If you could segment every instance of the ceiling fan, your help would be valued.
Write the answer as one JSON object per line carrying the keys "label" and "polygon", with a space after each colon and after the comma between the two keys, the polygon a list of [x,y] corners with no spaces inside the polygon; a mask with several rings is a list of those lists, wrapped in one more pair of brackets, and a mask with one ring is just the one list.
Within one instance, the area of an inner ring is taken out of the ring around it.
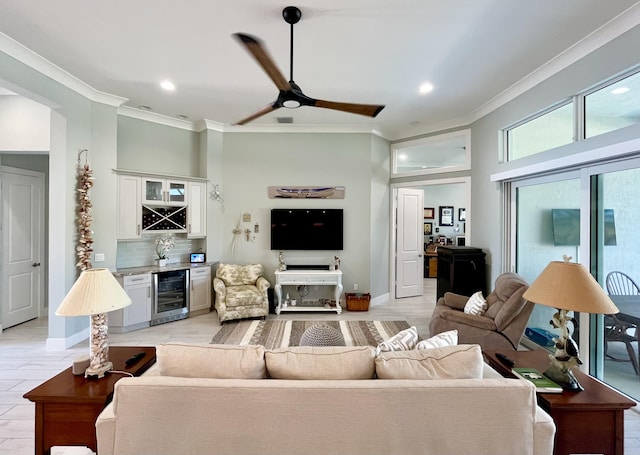
{"label": "ceiling fan", "polygon": [[305,95],[293,79],[293,27],[301,18],[301,10],[296,7],[290,6],[283,9],[282,15],[285,21],[291,25],[290,52],[290,78],[288,82],[275,64],[261,41],[253,36],[241,33],[232,34],[241,43],[268,75],[279,90],[277,99],[249,116],[235,123],[235,125],[243,125],[257,118],[282,107],[295,108],[302,106],[309,106],[325,108],[372,117],[376,117],[385,106],[381,105],[375,105],[335,102],[311,98]]}

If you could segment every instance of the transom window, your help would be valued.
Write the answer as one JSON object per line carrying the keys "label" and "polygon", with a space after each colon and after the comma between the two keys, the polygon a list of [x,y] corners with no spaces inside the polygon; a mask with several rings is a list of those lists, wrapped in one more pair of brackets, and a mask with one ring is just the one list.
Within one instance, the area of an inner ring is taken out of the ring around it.
{"label": "transom window", "polygon": [[515,160],[568,144],[574,141],[586,139],[635,124],[640,123],[640,73],[636,67],[635,72],[630,72],[623,76],[609,80],[595,87],[576,95],[572,99],[561,102],[527,118],[502,130],[507,161]]}

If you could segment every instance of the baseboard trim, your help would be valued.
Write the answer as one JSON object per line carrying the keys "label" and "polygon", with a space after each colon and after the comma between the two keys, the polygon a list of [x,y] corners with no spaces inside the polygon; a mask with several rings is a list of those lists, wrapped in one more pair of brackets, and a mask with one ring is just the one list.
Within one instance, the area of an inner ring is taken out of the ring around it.
{"label": "baseboard trim", "polygon": [[77,333],[65,338],[47,338],[46,343],[46,349],[50,351],[62,351],[68,349],[85,340],[89,339],[89,326],[87,328]]}

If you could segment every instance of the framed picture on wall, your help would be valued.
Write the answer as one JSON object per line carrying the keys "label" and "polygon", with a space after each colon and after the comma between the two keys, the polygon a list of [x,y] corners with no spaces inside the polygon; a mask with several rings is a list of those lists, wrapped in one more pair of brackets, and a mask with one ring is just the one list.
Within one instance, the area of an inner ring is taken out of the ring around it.
{"label": "framed picture on wall", "polygon": [[424,219],[434,219],[434,215],[435,209],[432,207],[428,208],[425,208],[423,209],[424,213]]}
{"label": "framed picture on wall", "polygon": [[454,206],[439,206],[439,226],[453,226],[454,224],[453,214]]}
{"label": "framed picture on wall", "polygon": [[466,209],[464,208],[459,208],[458,215],[458,220],[461,221],[466,221]]}
{"label": "framed picture on wall", "polygon": [[430,236],[431,234],[432,236],[432,230],[433,226],[431,222],[424,222],[424,235]]}

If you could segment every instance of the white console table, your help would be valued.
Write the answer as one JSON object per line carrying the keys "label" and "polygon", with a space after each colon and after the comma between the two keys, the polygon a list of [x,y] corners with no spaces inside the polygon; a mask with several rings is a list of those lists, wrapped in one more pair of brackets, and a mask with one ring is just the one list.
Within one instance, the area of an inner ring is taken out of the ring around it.
{"label": "white console table", "polygon": [[[274,288],[277,299],[276,312],[278,315],[284,311],[335,311],[339,315],[342,311],[340,304],[340,300],[343,290],[341,270],[287,270],[285,271],[275,271],[276,283]],[[313,306],[301,305],[302,302],[295,306],[289,305],[283,308],[282,286],[315,286],[322,285],[335,287],[334,293],[335,307]]]}

